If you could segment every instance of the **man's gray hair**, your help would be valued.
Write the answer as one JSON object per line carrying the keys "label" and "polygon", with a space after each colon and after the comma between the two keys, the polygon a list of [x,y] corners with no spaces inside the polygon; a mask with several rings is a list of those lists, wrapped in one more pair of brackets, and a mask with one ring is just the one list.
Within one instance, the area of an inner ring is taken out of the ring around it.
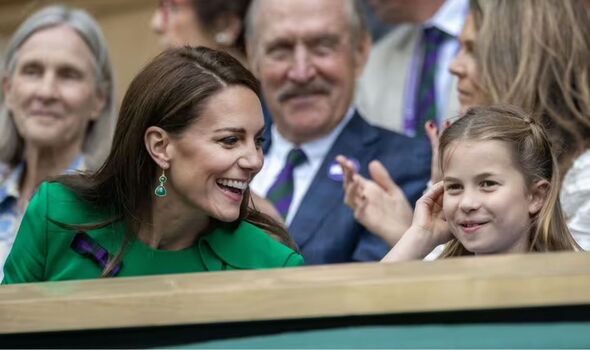
{"label": "man's gray hair", "polygon": [[[363,36],[368,34],[368,28],[365,9],[360,2],[360,0],[341,0],[347,3],[346,9],[349,19],[351,31],[351,36],[354,46],[359,45],[362,41]],[[252,49],[254,48],[255,41],[257,37],[255,33],[256,27],[255,22],[258,15],[260,4],[260,0],[253,0],[247,12],[245,19],[245,33],[246,47]]]}
{"label": "man's gray hair", "polygon": [[[97,89],[104,94],[106,101],[105,106],[99,118],[91,125],[83,146],[86,165],[91,169],[100,165],[108,153],[113,133],[116,116],[116,106],[112,66],[107,45],[99,25],[86,11],[61,5],[46,7],[33,14],[18,28],[9,41],[5,52],[4,63],[0,72],[0,77],[5,80],[13,75],[17,65],[19,49],[32,35],[41,30],[52,27],[62,25],[69,26],[77,32],[89,48],[95,61]],[[3,90],[0,89],[0,161],[11,165],[15,165],[22,161],[24,142],[22,138],[18,133],[12,116],[6,105]]]}

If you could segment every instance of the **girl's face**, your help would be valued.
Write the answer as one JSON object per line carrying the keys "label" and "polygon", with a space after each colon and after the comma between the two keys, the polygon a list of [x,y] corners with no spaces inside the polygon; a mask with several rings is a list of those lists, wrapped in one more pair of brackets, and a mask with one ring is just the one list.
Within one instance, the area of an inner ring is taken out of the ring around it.
{"label": "girl's face", "polygon": [[476,34],[476,30],[472,13],[466,19],[463,31],[459,39],[460,43],[460,50],[449,68],[450,72],[458,78],[457,91],[458,89],[458,96],[461,108],[461,114],[465,113],[470,107],[489,104],[487,96],[481,86],[478,71],[479,68],[475,56]]}
{"label": "girl's face", "polygon": [[443,169],[444,193],[443,202],[443,210],[452,232],[468,251],[478,254],[523,253],[528,251],[531,216],[539,212],[543,201],[528,190],[523,176],[513,163],[511,150],[506,143],[499,141],[472,141],[460,140],[452,143],[446,148]]}

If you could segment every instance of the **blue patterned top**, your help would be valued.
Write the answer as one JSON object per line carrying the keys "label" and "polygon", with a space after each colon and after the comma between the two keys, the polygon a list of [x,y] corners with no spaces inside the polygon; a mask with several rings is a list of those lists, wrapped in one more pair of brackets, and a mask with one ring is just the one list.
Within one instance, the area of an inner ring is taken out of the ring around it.
{"label": "blue patterned top", "polygon": [[[11,249],[24,213],[18,206],[18,200],[20,196],[19,188],[22,178],[25,166],[24,161],[12,169],[4,163],[0,163],[0,281],[3,277],[3,267],[6,259]],[[68,173],[80,170],[85,170],[84,156],[80,155],[70,165],[66,171]]]}

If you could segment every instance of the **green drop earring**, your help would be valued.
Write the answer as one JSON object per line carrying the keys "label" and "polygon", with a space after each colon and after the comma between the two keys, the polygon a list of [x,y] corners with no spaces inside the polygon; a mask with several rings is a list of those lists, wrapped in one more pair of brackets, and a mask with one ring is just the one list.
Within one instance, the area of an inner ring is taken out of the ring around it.
{"label": "green drop earring", "polygon": [[160,183],[156,188],[154,192],[157,197],[164,197],[167,195],[167,191],[164,185],[167,181],[168,180],[166,176],[165,175],[165,171],[166,170],[162,169],[162,174],[159,178],[159,181]]}

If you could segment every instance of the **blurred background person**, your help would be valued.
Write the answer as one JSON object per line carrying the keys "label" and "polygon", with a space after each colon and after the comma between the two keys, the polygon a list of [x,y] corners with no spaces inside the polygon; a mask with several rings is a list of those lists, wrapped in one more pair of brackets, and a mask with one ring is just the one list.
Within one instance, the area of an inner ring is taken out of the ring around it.
{"label": "blurred background person", "polygon": [[109,150],[116,115],[114,98],[113,75],[108,50],[100,28],[93,18],[85,11],[63,6],[52,6],[43,9],[29,17],[16,31],[9,42],[1,74],[3,82],[0,100],[0,261],[2,266],[13,243],[17,229],[30,199],[39,184],[48,177],[62,174],[68,170],[96,169],[101,164]]}
{"label": "blurred background person", "polygon": [[537,118],[547,129],[552,142],[556,146],[560,170],[564,177],[561,190],[561,199],[570,230],[583,249],[590,250],[590,62],[590,8],[584,0],[550,0],[539,2],[533,0],[513,1],[506,0],[480,1],[472,0],[471,11],[461,38],[461,50],[451,67],[451,72],[459,78],[458,89],[462,111],[471,106],[498,103],[507,103],[519,106]]}
{"label": "blurred background person", "polygon": [[339,153],[355,159],[359,173],[367,174],[368,164],[372,159],[380,159],[399,184],[399,191],[405,194],[412,204],[422,194],[430,172],[430,148],[428,142],[370,125],[352,104],[357,79],[364,67],[371,45],[370,38],[359,2],[354,0],[256,0],[252,4],[247,17],[247,49],[251,68],[261,82],[262,90],[274,122],[264,142],[265,162],[260,174],[252,181],[252,190],[270,200],[285,219],[290,232],[300,248],[307,264],[321,264],[379,260],[388,252],[389,245],[356,222],[352,212],[343,204],[342,171],[334,159]]}
{"label": "blurred background person", "polygon": [[228,52],[242,63],[246,64],[244,44],[244,18],[251,0],[160,0],[159,4],[152,17],[151,28],[160,38],[160,44],[162,48],[178,47],[183,45],[198,46],[203,46]]}
{"label": "blurred background person", "polygon": [[165,51],[150,62],[132,82],[123,100],[111,151],[102,167],[96,172],[63,176],[53,181],[43,183],[28,208],[5,266],[4,284],[30,282],[197,272],[294,266],[303,264],[303,259],[295,251],[271,238],[270,233],[282,238],[288,238],[284,229],[269,218],[249,208],[249,183],[262,167],[262,135],[264,127],[259,96],[259,84],[249,71],[228,54],[205,48],[184,47]]}
{"label": "blurred background person", "polygon": [[[588,58],[590,54],[590,8],[584,0],[550,0],[538,2],[533,0],[491,0],[481,1],[471,0],[470,12],[460,39],[461,49],[449,69],[458,79],[458,94],[462,112],[473,106],[501,103],[516,105],[532,115],[546,128],[557,153],[560,173],[565,174],[561,189],[561,199],[569,228],[579,245],[585,250],[590,249],[590,162],[590,78]],[[376,228],[372,232],[386,237],[391,244],[395,244],[403,232],[377,229],[389,226],[383,223],[387,217],[394,221],[399,214],[390,211],[390,216],[381,216],[378,226],[375,216],[363,213],[361,223]],[[392,203],[400,203],[396,195],[376,195],[384,191],[373,191],[364,192],[368,202],[363,208],[373,208],[370,212],[379,212]],[[433,157],[432,182],[441,180],[436,153]],[[376,184],[383,188],[382,181],[371,181],[358,176],[359,181],[364,183],[366,188],[374,189]],[[433,149],[438,149],[438,139],[433,137]]]}
{"label": "blurred background person", "polygon": [[448,68],[459,48],[458,37],[461,32],[468,10],[468,0],[366,0],[382,22],[395,25],[372,49],[366,68],[360,79],[356,93],[356,102],[360,111],[374,124],[412,136],[425,136],[425,123],[429,122],[429,129],[435,129],[447,118],[457,115],[459,110],[455,87],[456,81],[449,72]]}

